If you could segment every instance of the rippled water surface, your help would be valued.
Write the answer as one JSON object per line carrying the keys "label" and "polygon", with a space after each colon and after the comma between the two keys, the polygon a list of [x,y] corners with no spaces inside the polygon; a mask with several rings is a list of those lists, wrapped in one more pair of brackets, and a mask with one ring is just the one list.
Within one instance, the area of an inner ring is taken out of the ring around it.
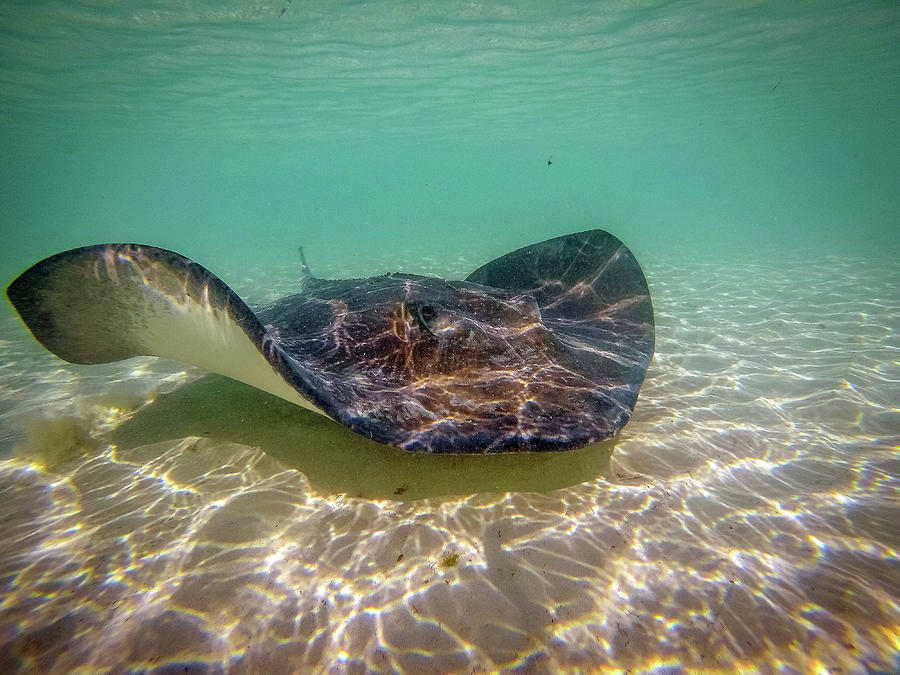
{"label": "rippled water surface", "polygon": [[5,282],[42,257],[70,247],[106,241],[139,241],[180,251],[206,265],[255,307],[295,291],[297,244],[319,276],[344,278],[402,271],[457,278],[513,248],[593,226],[609,229],[633,250],[648,278],[656,314],[657,350],[632,419],[616,440],[572,452],[475,457],[421,457],[371,443],[320,416],[221,377],[152,357],[89,367],[61,363],[37,345],[8,307],[0,315],[0,672],[845,672],[894,672],[900,669],[900,282],[898,222],[900,174],[900,11],[894,2],[789,4],[307,2],[251,3],[8,2],[0,10],[0,205],[0,272]]}

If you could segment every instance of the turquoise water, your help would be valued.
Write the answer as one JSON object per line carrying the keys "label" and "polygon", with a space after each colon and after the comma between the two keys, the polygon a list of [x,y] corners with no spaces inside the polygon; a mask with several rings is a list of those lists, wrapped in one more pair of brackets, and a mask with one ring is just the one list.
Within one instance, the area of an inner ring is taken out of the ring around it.
{"label": "turquoise water", "polygon": [[633,248],[701,257],[786,251],[895,253],[899,194],[900,134],[897,130],[900,14],[895,2],[751,3],[529,3],[283,2],[267,3],[5,3],[2,12],[1,152],[6,162],[0,181],[0,273],[8,279],[25,265],[61,248],[107,240],[134,240],[174,248],[211,265],[284,255],[284,244],[302,242],[330,259],[388,250],[399,243],[493,253],[527,242],[599,225],[613,230]]}
{"label": "turquoise water", "polygon": [[616,444],[548,456],[432,461],[381,448],[295,406],[180,364],[147,358],[92,368],[62,364],[36,345],[4,301],[0,321],[0,671],[15,671],[362,672],[679,672],[680,668],[756,672],[894,672],[900,662],[900,499],[900,268],[900,6],[895,2],[559,2],[5,2],[0,11],[0,277],[6,284],[35,260],[71,247],[115,240],[147,243],[179,251],[212,269],[253,305],[293,293],[299,243],[319,276],[341,278],[399,270],[457,278],[516,247],[592,227],[608,228],[628,245],[645,269],[656,311],[657,349],[633,417]]}

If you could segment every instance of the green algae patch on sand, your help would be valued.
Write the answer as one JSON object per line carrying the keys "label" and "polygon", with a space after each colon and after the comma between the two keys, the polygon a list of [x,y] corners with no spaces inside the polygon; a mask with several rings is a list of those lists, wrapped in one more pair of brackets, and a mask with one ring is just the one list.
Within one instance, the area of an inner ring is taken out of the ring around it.
{"label": "green algae patch on sand", "polygon": [[457,566],[459,562],[460,558],[460,554],[455,552],[444,555],[442,558],[441,557],[439,564],[441,568],[446,569]]}

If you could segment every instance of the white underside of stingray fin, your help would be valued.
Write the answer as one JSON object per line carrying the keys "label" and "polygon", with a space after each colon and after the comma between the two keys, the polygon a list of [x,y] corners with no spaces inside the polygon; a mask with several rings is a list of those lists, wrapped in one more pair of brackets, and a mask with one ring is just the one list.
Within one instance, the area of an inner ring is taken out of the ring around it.
{"label": "white underside of stingray fin", "polygon": [[253,313],[230,288],[205,268],[178,254],[154,247],[112,243],[63,252],[36,264],[14,281],[6,292],[30,331],[45,347],[62,358],[75,363],[104,363],[141,355],[164,357],[199,367],[245,383],[316,412],[323,413],[286,381],[261,351],[280,349],[268,343],[265,330]]}

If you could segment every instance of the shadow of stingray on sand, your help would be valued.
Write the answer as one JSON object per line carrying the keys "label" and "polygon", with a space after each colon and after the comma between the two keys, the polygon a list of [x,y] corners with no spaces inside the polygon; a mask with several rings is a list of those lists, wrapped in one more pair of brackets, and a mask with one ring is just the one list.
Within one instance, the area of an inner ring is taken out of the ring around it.
{"label": "shadow of stingray on sand", "polygon": [[606,475],[616,438],[573,451],[484,455],[434,455],[407,452],[365,439],[331,420],[223,376],[209,375],[162,396],[110,433],[106,440],[125,449],[171,440],[174,444],[189,436],[207,440],[206,445],[224,441],[258,447],[284,465],[304,473],[316,489],[326,494],[343,493],[362,498],[410,500],[485,492],[546,491],[567,487]]}

